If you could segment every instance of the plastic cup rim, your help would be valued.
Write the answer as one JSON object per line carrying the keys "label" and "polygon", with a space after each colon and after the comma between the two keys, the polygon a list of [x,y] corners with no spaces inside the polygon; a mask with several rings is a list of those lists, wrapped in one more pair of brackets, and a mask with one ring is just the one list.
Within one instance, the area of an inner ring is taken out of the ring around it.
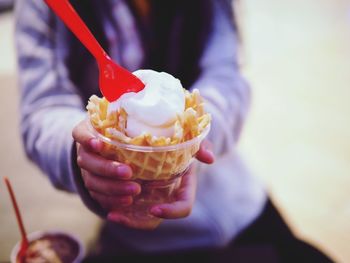
{"label": "plastic cup rim", "polygon": [[180,150],[186,148],[187,148],[202,141],[208,134],[210,130],[210,124],[208,124],[202,132],[198,136],[193,138],[190,140],[177,144],[165,146],[141,146],[129,144],[127,144],[117,141],[111,139],[103,135],[96,130],[93,126],[89,120],[89,127],[90,129],[97,138],[108,144],[110,144],[120,148],[132,151],[143,152],[164,152]]}

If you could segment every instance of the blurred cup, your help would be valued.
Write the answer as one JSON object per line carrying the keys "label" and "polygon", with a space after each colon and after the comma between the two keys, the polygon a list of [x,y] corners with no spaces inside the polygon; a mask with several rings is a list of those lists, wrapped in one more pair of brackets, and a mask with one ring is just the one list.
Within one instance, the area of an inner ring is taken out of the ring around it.
{"label": "blurred cup", "polygon": [[[83,259],[85,254],[85,250],[83,245],[80,239],[73,235],[64,231],[58,230],[51,230],[49,231],[39,231],[30,233],[27,237],[28,239],[29,245],[26,256],[26,260],[20,263],[37,262],[49,262],[76,263],[80,263]],[[10,257],[11,263],[19,263],[18,258],[17,258],[21,243],[19,240],[13,248],[11,252]]]}

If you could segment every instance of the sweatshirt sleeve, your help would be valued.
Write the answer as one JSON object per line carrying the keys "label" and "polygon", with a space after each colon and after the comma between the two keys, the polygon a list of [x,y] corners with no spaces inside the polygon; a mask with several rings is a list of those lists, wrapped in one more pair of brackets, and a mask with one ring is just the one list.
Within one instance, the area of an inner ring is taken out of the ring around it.
{"label": "sweatshirt sleeve", "polygon": [[72,192],[77,190],[74,181],[72,166],[72,153],[73,139],[71,134],[74,126],[86,116],[82,101],[76,88],[70,80],[62,58],[57,53],[55,34],[56,26],[55,17],[42,0],[18,0],[16,4],[15,21],[15,40],[17,52],[18,72],[18,81],[21,96],[20,105],[20,124],[23,143],[27,156],[41,168],[44,173],[48,175],[53,185],[57,188]]}
{"label": "sweatshirt sleeve", "polygon": [[214,153],[219,156],[231,150],[234,146],[238,139],[249,107],[250,99],[250,90],[247,83],[239,72],[237,49],[237,36],[236,31],[230,16],[225,13],[222,6],[215,1],[214,8],[214,19],[212,31],[200,62],[201,74],[197,81],[194,84],[192,88],[197,88],[204,98],[207,111],[211,113],[212,117],[212,124],[210,133],[208,137],[213,143],[214,149]]}

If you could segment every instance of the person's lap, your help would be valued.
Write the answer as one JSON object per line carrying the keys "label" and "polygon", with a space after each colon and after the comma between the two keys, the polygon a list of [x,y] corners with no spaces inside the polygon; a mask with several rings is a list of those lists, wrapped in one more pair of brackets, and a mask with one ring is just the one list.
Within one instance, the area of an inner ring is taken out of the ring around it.
{"label": "person's lap", "polygon": [[220,249],[207,249],[191,251],[177,251],[173,253],[153,254],[142,254],[128,253],[115,256],[100,254],[86,257],[84,262],[138,262],[141,260],[150,260],[153,262],[213,262],[290,262],[333,262],[332,260],[314,247],[296,238],[291,231],[272,203],[268,201],[261,215],[229,244],[226,248]]}
{"label": "person's lap", "polygon": [[[262,214],[248,227],[230,244],[233,251],[241,251],[242,256],[245,252],[248,259],[252,258],[253,263],[265,258],[263,257],[259,258],[259,254],[262,255],[266,253],[266,259],[271,258],[271,261],[261,260],[265,262],[332,262],[332,260],[322,252],[311,245],[295,237],[271,201],[269,200],[265,206]],[[243,256],[241,262],[252,262],[250,261],[245,261]]]}

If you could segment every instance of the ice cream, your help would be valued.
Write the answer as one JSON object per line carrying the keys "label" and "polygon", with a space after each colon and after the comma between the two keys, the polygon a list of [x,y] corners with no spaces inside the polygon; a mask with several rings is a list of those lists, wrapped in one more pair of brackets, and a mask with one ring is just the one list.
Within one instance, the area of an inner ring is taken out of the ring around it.
{"label": "ice cream", "polygon": [[164,146],[178,144],[192,139],[201,134],[210,123],[210,115],[204,111],[204,104],[199,92],[196,88],[191,92],[184,89],[179,80],[166,73],[149,70],[140,70],[133,73],[137,76],[145,83],[145,88],[141,91],[137,93],[127,93],[121,96],[117,101],[110,103],[104,98],[99,98],[95,95],[91,96],[87,108],[90,120],[92,125],[100,134],[114,140],[124,143],[142,146]]}
{"label": "ice cream", "polygon": [[135,137],[140,135],[143,133],[149,133],[155,136],[171,137],[174,133],[174,126],[178,115],[181,115],[185,109],[185,95],[184,90],[179,80],[175,78],[171,75],[164,72],[158,72],[151,70],[139,70],[133,73],[135,75],[145,84],[145,88],[141,91],[137,93],[127,93],[122,96],[116,101],[108,105],[108,112],[118,111],[118,109],[123,108],[128,116],[126,131],[126,134],[130,137]]}

